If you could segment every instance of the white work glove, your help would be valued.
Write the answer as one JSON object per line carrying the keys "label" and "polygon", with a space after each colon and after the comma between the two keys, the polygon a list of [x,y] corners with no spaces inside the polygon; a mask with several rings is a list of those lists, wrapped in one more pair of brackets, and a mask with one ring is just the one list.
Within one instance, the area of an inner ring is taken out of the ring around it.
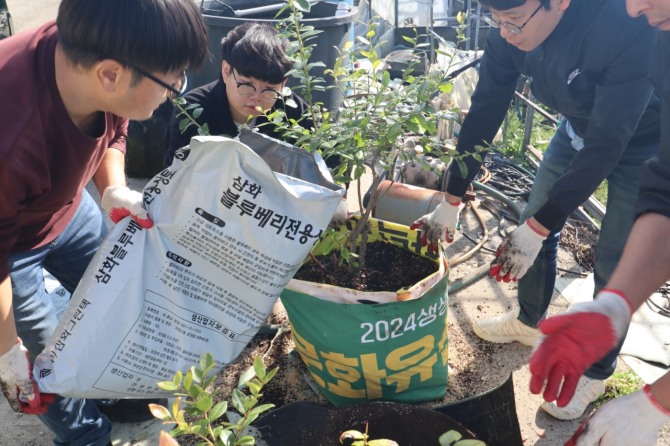
{"label": "white work glove", "polygon": [[428,245],[430,251],[437,252],[440,241],[453,242],[455,231],[457,226],[461,202],[454,204],[449,203],[443,198],[442,202],[430,213],[423,216],[415,221],[410,227],[410,229],[416,229],[422,232],[421,242],[422,246]]}
{"label": "white work glove", "polygon": [[593,301],[578,303],[570,307],[566,313],[541,321],[538,327],[545,336],[532,353],[529,363],[531,374],[530,391],[537,395],[544,389],[543,397],[547,402],[555,401],[559,408],[567,405],[573,396],[579,379],[588,368],[614,348],[626,335],[632,314],[632,307],[627,297],[618,290],[602,289]]}
{"label": "white work glove", "polygon": [[349,218],[348,208],[348,204],[344,196],[339,203],[330,221],[329,226],[336,229],[345,224]]}
{"label": "white work glove", "polygon": [[619,397],[608,402],[594,413],[580,428],[566,445],[587,446],[652,446],[656,445],[658,432],[663,425],[670,420],[670,412],[658,403],[649,390],[649,386],[645,385],[644,389],[625,396]]}
{"label": "white work glove", "polygon": [[143,228],[151,228],[153,223],[143,205],[143,197],[141,193],[130,189],[126,186],[110,186],[105,189],[102,196],[102,206],[109,214],[111,220],[116,223],[128,215]]}
{"label": "white work glove", "polygon": [[499,282],[502,280],[503,282],[517,281],[524,275],[534,262],[546,237],[537,230],[529,225],[528,219],[525,223],[517,227],[503,242],[498,248],[496,252],[496,258],[492,263],[488,274]]}
{"label": "white work glove", "polygon": [[32,367],[30,363],[28,351],[23,345],[20,339],[17,338],[17,343],[9,350],[0,356],[0,383],[3,392],[13,410],[17,412],[23,412],[29,414],[44,414],[55,398],[54,394],[40,394],[32,374]]}

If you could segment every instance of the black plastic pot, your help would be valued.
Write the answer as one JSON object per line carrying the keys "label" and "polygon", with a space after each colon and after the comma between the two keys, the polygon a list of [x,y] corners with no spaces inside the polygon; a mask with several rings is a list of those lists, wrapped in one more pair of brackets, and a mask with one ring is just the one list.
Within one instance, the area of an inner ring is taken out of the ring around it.
{"label": "black plastic pot", "polygon": [[368,422],[368,434],[370,439],[390,439],[403,446],[424,446],[439,445],[438,438],[444,433],[451,430],[459,430],[465,439],[476,439],[475,435],[451,417],[424,407],[390,402],[379,402],[335,407],[306,402],[295,402],[275,410],[256,421],[254,425],[262,434],[262,440],[269,446],[340,446],[339,437],[344,431],[351,430],[364,431]]}
{"label": "black plastic pot", "polygon": [[478,437],[489,445],[504,446],[521,446],[523,441],[516,411],[513,380],[511,373],[504,383],[482,394],[454,403],[432,408],[435,410],[452,417],[477,434]]}

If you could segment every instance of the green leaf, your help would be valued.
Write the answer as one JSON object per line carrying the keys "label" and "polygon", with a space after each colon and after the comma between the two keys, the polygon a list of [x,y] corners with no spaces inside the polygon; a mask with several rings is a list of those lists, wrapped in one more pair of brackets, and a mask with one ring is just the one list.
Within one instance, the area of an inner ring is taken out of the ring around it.
{"label": "green leaf", "polygon": [[243,384],[248,387],[252,394],[257,394],[262,390],[262,386],[259,383],[251,381],[247,381],[247,382]]}
{"label": "green leaf", "polygon": [[243,404],[244,409],[242,413],[246,413],[253,407],[258,403],[258,398],[252,395],[253,396],[245,396],[245,398],[241,400]]}
{"label": "green leaf", "polygon": [[186,375],[184,379],[183,384],[184,389],[188,392],[190,388],[193,381],[193,377],[191,371],[189,371]]}
{"label": "green leaf", "polygon": [[179,427],[176,427],[170,431],[169,434],[172,438],[177,437],[183,435],[186,433],[184,429]]}
{"label": "green leaf", "polygon": [[203,412],[205,412],[209,410],[212,406],[212,400],[211,396],[207,395],[203,395],[196,403],[196,405],[197,409]]}
{"label": "green leaf", "polygon": [[234,408],[240,413],[244,413],[245,408],[244,407],[244,402],[246,398],[246,397],[241,391],[237,389],[233,389],[233,392],[231,396],[231,401],[233,405]]}
{"label": "green leaf", "polygon": [[453,84],[449,83],[444,83],[446,84],[441,84],[438,88],[441,92],[449,94],[453,89]]}
{"label": "green leaf", "polygon": [[308,0],[293,0],[293,3],[298,11],[307,12],[309,12],[311,8],[311,5]]}
{"label": "green leaf", "polygon": [[167,392],[171,392],[171,393],[176,391],[179,390],[179,385],[171,381],[164,381],[162,382],[157,383],[157,386],[161,389]]}
{"label": "green leaf", "polygon": [[175,418],[177,418],[180,411],[181,399],[181,397],[176,397],[178,398],[175,398],[172,404],[172,413]]}
{"label": "green leaf", "polygon": [[222,445],[225,445],[232,444],[231,442],[234,437],[234,436],[233,432],[229,429],[223,429],[225,430],[221,431],[218,438],[220,439]]}
{"label": "green leaf", "polygon": [[254,357],[253,367],[256,375],[260,380],[264,380],[264,379],[266,375],[266,369],[265,365],[260,357],[256,357],[255,359]]}
{"label": "green leaf", "polygon": [[213,422],[217,420],[227,411],[228,405],[227,401],[223,401],[218,403],[214,406],[210,412],[210,414],[209,418],[210,422]]}
{"label": "green leaf", "polygon": [[192,366],[190,369],[190,373],[191,373],[193,377],[193,381],[198,384],[202,384],[203,382],[203,374],[202,369],[198,366]]}
{"label": "green leaf", "polygon": [[384,70],[381,81],[382,86],[387,88],[390,83],[390,72],[386,70]]}
{"label": "green leaf", "polygon": [[438,439],[440,446],[451,446],[451,444],[461,439],[463,434],[455,430],[451,430],[442,434]]}
{"label": "green leaf", "polygon": [[202,432],[208,432],[208,431],[210,427],[209,420],[207,419],[201,419],[191,424],[194,425],[198,425]]}
{"label": "green leaf", "polygon": [[181,383],[183,375],[181,371],[177,371],[173,379],[173,383],[179,386]]}
{"label": "green leaf", "polygon": [[254,445],[255,443],[255,441],[253,437],[251,436],[243,436],[234,443],[237,445]]}
{"label": "green leaf", "polygon": [[160,420],[171,420],[172,418],[170,413],[168,409],[160,405],[156,404],[149,404],[149,409],[152,415],[156,418]]}
{"label": "green leaf", "polygon": [[326,66],[323,62],[319,61],[317,62],[309,63],[307,66],[307,68],[311,70],[313,68],[321,67],[325,67]]}
{"label": "green leaf", "polygon": [[253,379],[256,375],[256,373],[254,369],[254,366],[250,366],[241,374],[236,387],[241,390],[244,387],[245,383]]}
{"label": "green leaf", "polygon": [[[361,43],[367,46],[370,46],[371,44],[369,40],[364,38],[361,36],[356,36],[355,39]],[[364,55],[364,57],[368,57],[366,56]],[[364,54],[362,53],[361,53],[362,55]]]}
{"label": "green leaf", "polygon": [[416,39],[414,39],[408,36],[402,36],[404,40],[411,44],[412,46],[416,46],[417,42]]}
{"label": "green leaf", "polygon": [[265,378],[264,381],[266,383],[270,381],[275,376],[279,369],[280,368],[274,368],[267,373]]}
{"label": "green leaf", "polygon": [[467,177],[467,173],[468,171],[467,166],[463,160],[459,158],[454,160],[457,162],[457,163],[459,170],[460,173],[463,178]]}
{"label": "green leaf", "polygon": [[188,393],[191,398],[196,399],[204,392],[203,388],[199,385],[198,384],[194,384],[189,388]]}
{"label": "green leaf", "polygon": [[261,414],[275,407],[275,405],[273,404],[262,404],[250,410],[247,415],[249,416],[256,415],[256,416]]}

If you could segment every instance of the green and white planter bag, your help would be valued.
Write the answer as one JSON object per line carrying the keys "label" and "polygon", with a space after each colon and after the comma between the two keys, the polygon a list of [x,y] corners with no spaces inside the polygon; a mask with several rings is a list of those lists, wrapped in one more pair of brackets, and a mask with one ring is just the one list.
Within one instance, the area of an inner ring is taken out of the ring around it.
{"label": "green and white planter bag", "polygon": [[[329,401],[336,405],[340,405],[378,400],[405,402],[417,402],[443,398],[448,381],[447,372],[448,347],[447,326],[447,306],[448,265],[441,251],[437,259],[438,271],[408,289],[386,292],[366,292],[292,279],[282,293],[281,299],[289,318],[296,347],[311,375]],[[418,232],[398,224],[374,220],[370,241],[383,240],[403,247],[428,258],[430,254],[420,245]],[[360,304],[359,300],[381,302],[376,304]]]}

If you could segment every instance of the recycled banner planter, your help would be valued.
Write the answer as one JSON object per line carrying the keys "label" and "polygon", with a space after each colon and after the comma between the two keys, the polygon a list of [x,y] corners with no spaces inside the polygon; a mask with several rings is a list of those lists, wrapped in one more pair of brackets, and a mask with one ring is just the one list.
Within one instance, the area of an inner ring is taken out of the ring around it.
{"label": "recycled banner planter", "polygon": [[[443,398],[448,381],[447,374],[448,343],[447,334],[447,298],[448,266],[443,252],[435,259],[438,271],[407,289],[389,292],[365,292],[293,279],[282,292],[281,298],[291,324],[296,348],[314,380],[332,405],[341,405],[379,400],[403,402],[418,402]],[[405,226],[373,219],[369,241],[383,240],[429,258],[427,251],[420,245],[418,233]],[[360,304],[361,300],[385,303]]]}

